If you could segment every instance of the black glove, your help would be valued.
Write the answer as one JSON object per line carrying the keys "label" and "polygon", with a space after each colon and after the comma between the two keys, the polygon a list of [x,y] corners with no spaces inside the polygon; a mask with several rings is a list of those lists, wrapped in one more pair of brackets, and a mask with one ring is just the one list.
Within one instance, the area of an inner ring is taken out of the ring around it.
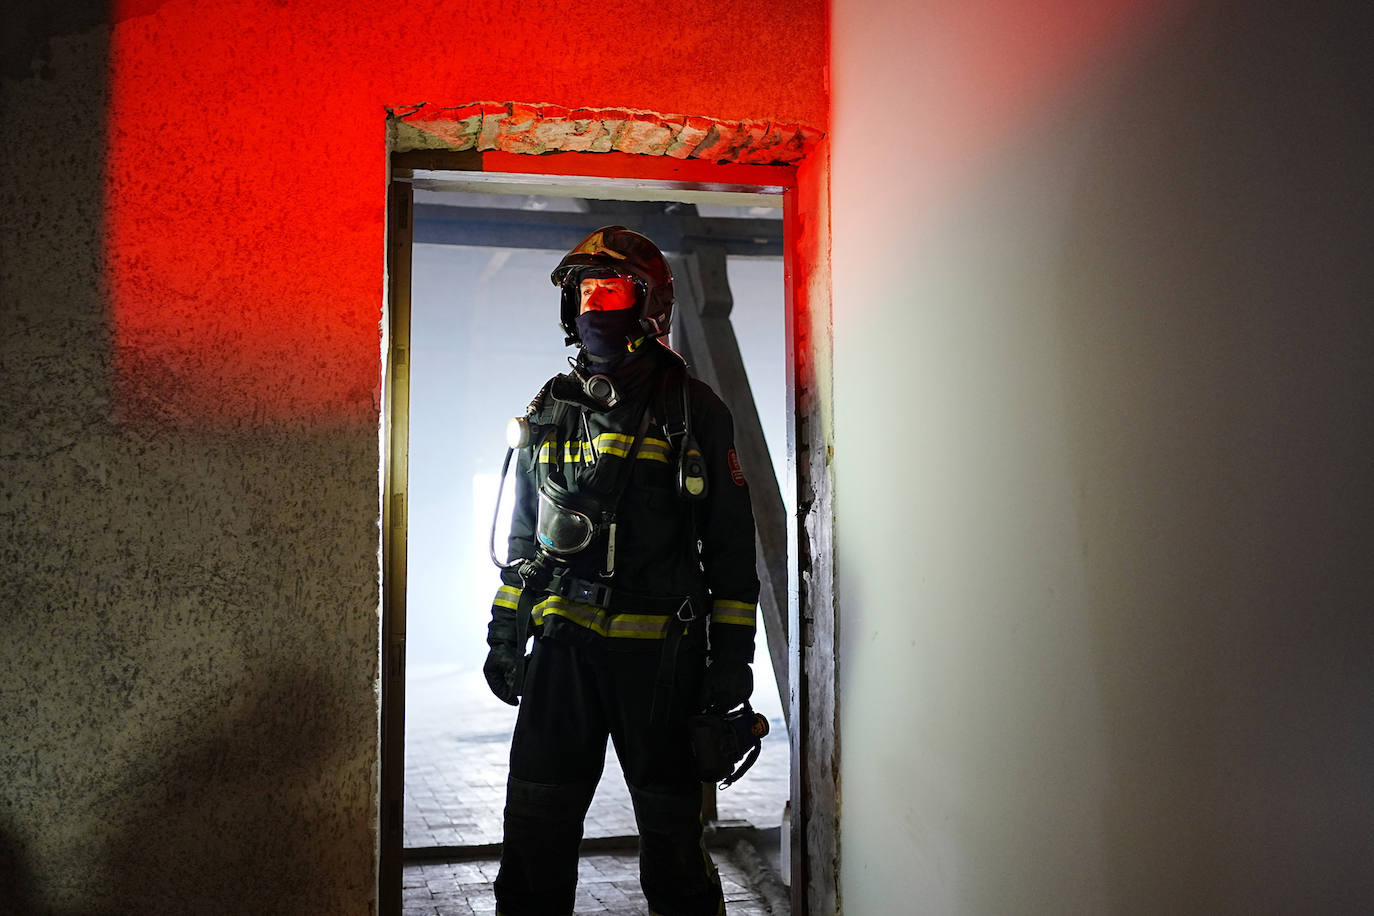
{"label": "black glove", "polygon": [[518,705],[522,682],[523,657],[513,645],[507,646],[493,646],[489,652],[483,668],[484,675],[493,694],[508,705]]}
{"label": "black glove", "polygon": [[726,713],[745,703],[751,696],[753,688],[753,677],[749,662],[742,657],[715,657],[707,666],[702,684],[699,705],[703,711]]}
{"label": "black glove", "polygon": [[509,705],[518,705],[518,698],[522,690],[524,662],[523,648],[517,645],[515,612],[509,608],[492,607],[492,619],[488,628],[487,644],[491,647],[483,668],[483,673],[492,692],[496,697]]}
{"label": "black glove", "polygon": [[699,707],[704,711],[724,714],[743,704],[750,698],[753,688],[753,678],[750,666],[754,652],[754,628],[728,624],[718,624],[713,620],[709,631],[710,657],[703,679]]}

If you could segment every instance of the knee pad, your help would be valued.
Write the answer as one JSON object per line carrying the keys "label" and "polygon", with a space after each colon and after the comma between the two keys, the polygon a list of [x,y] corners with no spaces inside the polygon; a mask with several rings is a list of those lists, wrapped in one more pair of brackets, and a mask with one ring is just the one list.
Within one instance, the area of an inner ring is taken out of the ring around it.
{"label": "knee pad", "polygon": [[572,782],[564,784],[548,784],[536,783],[508,777],[506,813],[518,816],[532,816],[547,820],[579,822],[583,820],[592,800],[596,785],[590,782]]}
{"label": "knee pad", "polygon": [[630,793],[641,832],[677,832],[685,822],[700,828],[701,795],[699,789],[683,792],[661,792],[631,787]]}

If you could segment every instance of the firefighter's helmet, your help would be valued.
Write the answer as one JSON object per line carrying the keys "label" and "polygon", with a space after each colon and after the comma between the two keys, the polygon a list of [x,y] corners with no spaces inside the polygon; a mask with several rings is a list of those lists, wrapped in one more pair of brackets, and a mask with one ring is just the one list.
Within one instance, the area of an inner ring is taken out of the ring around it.
{"label": "firefighter's helmet", "polygon": [[659,337],[668,334],[674,297],[671,271],[661,251],[652,241],[642,234],[618,225],[601,228],[593,232],[563,258],[551,274],[551,282],[562,289],[560,321],[566,335],[565,344],[580,343],[576,322],[580,309],[580,280],[593,271],[623,276],[633,281],[636,289],[635,310],[640,327],[647,337]]}

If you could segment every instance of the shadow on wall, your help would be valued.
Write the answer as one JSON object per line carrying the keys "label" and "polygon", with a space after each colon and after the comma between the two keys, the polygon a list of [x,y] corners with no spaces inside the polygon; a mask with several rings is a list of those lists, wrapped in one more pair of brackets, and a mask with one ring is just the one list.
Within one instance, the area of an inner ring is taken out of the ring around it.
{"label": "shadow on wall", "polygon": [[[107,103],[108,2],[17,0],[0,5],[0,182],[0,301],[3,305],[5,331],[0,338],[0,529],[3,533],[3,571],[0,575],[0,620],[0,857],[0,914],[20,916],[44,912],[34,846],[39,833],[40,751],[27,737],[39,729],[41,678],[53,670],[32,654],[36,642],[23,632],[48,625],[44,593],[32,587],[33,532],[22,530],[21,524],[47,521],[48,486],[61,488],[50,469],[73,452],[81,430],[102,424],[108,388],[107,328],[98,282],[102,240],[103,158]],[[72,387],[82,392],[84,404],[54,404]],[[61,566],[61,553],[41,558],[43,566]],[[60,647],[49,644],[38,651],[49,654]],[[44,470],[50,478],[45,486],[38,482]]]}
{"label": "shadow on wall", "polygon": [[[340,687],[325,674],[296,675],[257,683],[246,701],[237,686],[214,697],[193,728],[167,736],[165,746],[183,750],[141,761],[115,790],[121,797],[139,800],[110,843],[105,903],[81,911],[106,916],[125,913],[224,912],[234,905],[242,912],[291,914],[320,912],[320,897],[335,879],[337,831],[330,819],[317,817],[319,801],[301,788],[329,778],[340,750],[341,723],[333,711]],[[295,658],[281,657],[278,669],[285,672],[298,666]]]}
{"label": "shadow on wall", "polygon": [[1366,654],[1374,595],[1369,558],[1374,493],[1369,467],[1374,359],[1370,241],[1371,88],[1363,72],[1370,28],[1367,4],[1326,3],[1294,7],[1204,4],[1170,30],[1105,97],[1064,241],[1062,328],[1071,435],[1080,486],[1078,517],[1091,592],[1111,769],[1104,823],[1113,906],[1130,911],[1357,911],[1374,899],[1368,830],[1374,811],[1367,775],[1374,770],[1374,685]]}
{"label": "shadow on wall", "polygon": [[374,888],[378,559],[377,433],[376,422],[198,432],[155,425],[124,429],[114,423],[110,317],[104,295],[104,167],[110,41],[105,3],[5,3],[0,146],[0,302],[4,302],[0,396],[0,558],[0,913],[90,916],[195,912],[330,914],[366,907]]}
{"label": "shadow on wall", "polygon": [[192,912],[322,914],[342,912],[373,896],[377,741],[376,430],[212,437],[107,431],[97,422],[76,434],[70,450],[6,461],[18,533],[5,546],[17,555],[0,596],[9,616],[0,632],[0,798],[10,822],[11,856],[24,865],[41,912],[76,914]]}
{"label": "shadow on wall", "polygon": [[[123,916],[130,913],[228,912],[294,914],[332,912],[323,902],[336,876],[339,833],[331,819],[315,816],[319,802],[300,788],[327,779],[340,752],[340,724],[327,699],[339,691],[324,675],[268,682],[246,703],[235,689],[213,699],[195,726],[164,737],[163,745],[185,750],[165,755],[156,753],[132,765],[121,783],[111,787],[109,810],[135,812],[111,825],[114,831],[105,838],[106,861],[86,861],[80,875],[58,876],[63,883],[85,884],[78,901],[51,905],[52,888],[39,887],[13,823],[0,829],[0,913],[22,916],[47,912],[56,916]],[[224,718],[218,712],[237,706],[238,714]],[[295,660],[283,657],[281,668],[291,668]]]}
{"label": "shadow on wall", "polygon": [[0,826],[0,914],[17,916],[38,912],[36,900],[36,889],[34,879],[26,855],[10,817],[7,816]]}
{"label": "shadow on wall", "polygon": [[[4,9],[3,29],[0,33],[0,78],[19,80],[34,76],[44,80],[53,80],[58,75],[54,67],[54,49],[51,41],[54,37],[78,35],[100,27],[109,20],[111,0],[66,0],[57,4],[50,0],[8,0]],[[98,82],[92,89],[97,93],[103,91]]]}

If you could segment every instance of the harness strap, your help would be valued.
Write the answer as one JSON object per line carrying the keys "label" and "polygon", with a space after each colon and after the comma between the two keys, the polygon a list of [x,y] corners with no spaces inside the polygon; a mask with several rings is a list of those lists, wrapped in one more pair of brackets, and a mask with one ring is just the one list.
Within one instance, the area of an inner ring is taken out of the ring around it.
{"label": "harness strap", "polygon": [[[523,652],[529,634],[534,606],[544,594],[550,594],[549,585],[556,574],[569,572],[567,567],[554,565],[552,557],[540,551],[536,558],[526,562],[520,569],[523,587],[516,611],[516,639],[522,658],[518,682],[522,688],[524,671]],[[633,461],[650,423],[651,393],[643,405],[639,426],[627,460],[617,476],[616,484],[609,503],[602,511],[603,519],[613,520],[616,506],[627,487],[633,471]],[[551,428],[559,424],[561,415],[572,406],[555,395]],[[611,589],[594,590],[594,584],[580,579],[583,588],[589,596],[602,597],[609,603]],[[560,476],[563,476],[561,450],[556,459]],[[535,454],[548,438],[547,431],[539,443],[534,444]],[[545,401],[542,391],[538,401]],[[553,386],[552,380],[546,388]]]}
{"label": "harness strap", "polygon": [[515,696],[522,696],[527,660],[525,649],[525,644],[529,634],[529,630],[533,607],[536,602],[536,589],[527,587],[522,590],[516,611],[516,642],[519,658],[515,683]]}
{"label": "harness strap", "polygon": [[[666,369],[658,391],[659,415],[662,419],[665,434],[674,450],[680,449],[683,440],[689,432],[689,427],[686,409],[686,369],[680,362],[674,362]],[[674,390],[670,393],[671,386]]]}
{"label": "harness strap", "polygon": [[608,513],[613,516],[620,500],[626,490],[633,475],[634,463],[638,452],[651,421],[651,396],[645,402],[641,410],[640,420],[636,433],[618,477],[607,509],[603,511],[603,515]]}
{"label": "harness strap", "polygon": [[559,567],[550,576],[545,592],[572,601],[607,610],[613,613],[628,612],[674,615],[680,611],[684,599],[680,596],[644,595],[613,587],[607,582],[583,578],[575,575],[569,567]]}
{"label": "harness strap", "polygon": [[650,709],[649,726],[652,731],[661,731],[667,728],[677,684],[677,667],[682,645],[698,616],[692,603],[692,597],[683,598],[677,614],[668,620],[660,662],[658,667]]}
{"label": "harness strap", "polygon": [[[691,598],[666,599],[676,603],[676,608],[662,606],[663,598],[633,595],[612,589],[607,583],[578,577],[566,566],[553,567],[537,558],[520,568],[524,585],[516,612],[517,642],[522,652],[530,629],[533,607],[547,594],[605,609],[618,605],[634,607],[652,612],[660,607],[668,616],[650,710],[650,729],[660,730],[667,726],[677,685],[678,664],[684,644],[699,616]],[[679,453],[690,434],[687,401],[687,375],[685,366],[679,363],[668,367],[644,401],[636,434],[603,512],[603,520],[613,520],[617,506],[632,477],[635,458],[656,412],[662,419],[669,442]],[[569,380],[562,375],[550,380],[537,399],[537,423],[561,429],[563,415],[579,403],[576,397],[566,397]],[[690,551],[695,554],[696,513],[691,506]],[[522,691],[525,662],[522,655],[516,694]],[[564,474],[560,449],[558,456],[550,456],[560,476]],[[656,398],[660,409],[653,412]]]}

